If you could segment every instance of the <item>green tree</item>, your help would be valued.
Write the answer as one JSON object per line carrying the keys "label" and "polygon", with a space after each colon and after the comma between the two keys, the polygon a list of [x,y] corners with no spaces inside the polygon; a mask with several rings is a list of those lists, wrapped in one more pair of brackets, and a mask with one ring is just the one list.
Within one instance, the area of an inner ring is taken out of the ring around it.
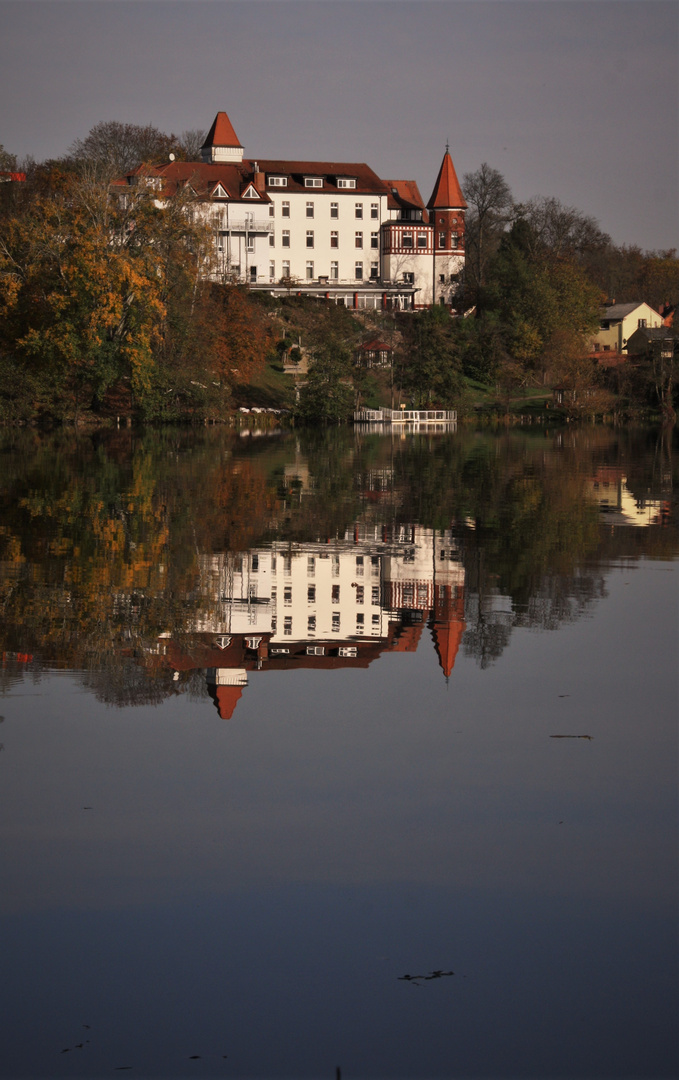
{"label": "green tree", "polygon": [[323,345],[317,348],[314,360],[309,370],[307,381],[301,389],[296,414],[300,419],[310,423],[336,424],[345,422],[352,414],[354,395],[351,381],[353,362],[352,352],[348,346],[340,340],[330,337]]}
{"label": "green tree", "polygon": [[454,321],[447,310],[442,307],[433,307],[411,316],[404,328],[404,345],[400,378],[401,387],[417,409],[434,405],[449,406],[457,404],[464,390],[459,351],[454,332]]}

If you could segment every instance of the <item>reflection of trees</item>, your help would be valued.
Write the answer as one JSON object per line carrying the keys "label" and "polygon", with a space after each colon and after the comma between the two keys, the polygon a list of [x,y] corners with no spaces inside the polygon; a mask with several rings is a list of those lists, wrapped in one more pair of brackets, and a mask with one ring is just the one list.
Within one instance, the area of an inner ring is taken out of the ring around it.
{"label": "reflection of trees", "polygon": [[[42,438],[31,432],[10,432],[0,447],[3,462],[0,501],[0,652],[33,653],[42,664],[77,668],[100,699],[114,704],[155,703],[174,693],[205,694],[199,676],[183,675],[174,683],[158,639],[162,633],[185,642],[206,602],[200,576],[201,558],[215,552],[236,554],[275,540],[321,542],[343,536],[358,522],[362,527],[414,523],[430,528],[454,530],[464,559],[467,630],[462,647],[485,667],[503,652],[516,625],[551,629],[576,618],[605,595],[603,566],[610,560],[648,556],[674,558],[679,550],[675,494],[677,488],[670,436],[584,427],[547,436],[543,433],[477,434],[406,438],[356,435],[348,429],[309,430],[265,443],[240,441],[227,431],[113,432],[82,439],[63,433]],[[663,524],[645,530],[602,526],[597,507],[589,500],[588,485],[599,467],[622,469],[635,496],[664,500]],[[22,676],[26,666],[8,664],[2,669],[0,689]]]}

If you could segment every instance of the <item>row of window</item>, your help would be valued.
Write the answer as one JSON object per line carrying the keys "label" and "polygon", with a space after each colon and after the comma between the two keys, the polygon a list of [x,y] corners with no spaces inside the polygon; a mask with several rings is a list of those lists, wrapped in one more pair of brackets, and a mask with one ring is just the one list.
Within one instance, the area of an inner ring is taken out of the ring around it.
{"label": "row of window", "polygon": [[[269,175],[267,178],[267,184],[271,187],[288,187],[288,177],[281,175]],[[356,178],[340,177],[336,177],[336,186],[340,189],[356,189]],[[324,184],[323,177],[305,177],[304,182],[305,187],[310,188],[322,188]]]}
{"label": "row of window", "polygon": [[[364,215],[364,203],[356,203],[354,206],[354,217],[358,219],[363,219]],[[370,218],[374,220],[379,220],[379,203],[370,203]],[[330,202],[330,218],[339,219],[339,202]],[[306,201],[306,218],[314,218],[315,214],[315,205],[313,201]],[[281,204],[281,217],[290,217],[290,201],[283,200]],[[275,206],[272,202],[269,207],[269,216],[275,217]]]}
{"label": "row of window", "polygon": [[[354,267],[354,280],[361,281],[365,279],[365,270],[363,262],[355,262]],[[315,265],[313,261],[307,261],[305,265],[305,280],[316,280]],[[328,280],[339,281],[339,262],[331,261]],[[280,278],[286,279],[291,277],[291,262],[283,260],[281,264]],[[369,280],[375,280],[379,279],[379,266],[378,262],[371,262],[369,272]],[[278,280],[275,261],[271,260],[269,264],[269,281],[274,282]],[[252,265],[249,269],[250,280],[256,284],[258,278],[257,267]],[[239,268],[233,267],[234,271]]]}
{"label": "row of window", "polygon": [[[356,555],[355,560],[355,574],[363,577],[366,558],[362,555]],[[283,573],[289,576],[292,572],[292,555],[283,555],[282,560]],[[316,568],[316,556],[307,556],[307,576],[314,576]],[[371,571],[374,575],[379,574],[380,562],[379,556],[370,556]],[[340,571],[340,555],[332,555],[332,566],[333,576],[338,576]],[[252,554],[251,559],[250,571],[256,574],[259,570],[259,554]],[[271,572],[276,573],[278,568],[276,554],[271,554]],[[240,573],[243,569],[243,562],[242,557],[236,560],[235,570]],[[272,595],[276,595],[276,587],[274,586]],[[289,262],[282,265],[289,266]]]}
{"label": "row of window", "polygon": [[[364,246],[364,234],[361,230],[354,233],[354,247],[361,250]],[[281,235],[281,247],[291,247],[291,234],[290,230],[282,230]],[[314,230],[306,230],[306,248],[314,248],[315,244],[315,234]],[[331,231],[330,236],[330,247],[338,249],[340,245],[338,231]],[[370,235],[370,247],[373,249],[379,249],[379,232],[372,232]],[[269,234],[269,246],[276,247],[276,242],[275,233]]]}
{"label": "row of window", "polygon": [[[340,613],[334,612],[332,615],[331,628],[333,633],[340,633],[341,627],[341,622]],[[357,613],[355,623],[357,635],[363,633],[365,626],[365,617],[363,613]],[[283,632],[285,636],[292,636],[292,616],[285,616],[283,622]],[[307,631],[308,635],[313,636],[316,632],[316,616],[310,615],[307,619]],[[380,617],[379,613],[374,613],[371,618],[371,623],[373,631],[380,628]],[[276,634],[277,628],[277,622],[274,617],[271,624],[272,632]],[[272,655],[282,651],[282,650],[271,649]],[[344,654],[340,652],[340,655],[352,655],[349,653]],[[318,654],[322,655],[322,651]]]}

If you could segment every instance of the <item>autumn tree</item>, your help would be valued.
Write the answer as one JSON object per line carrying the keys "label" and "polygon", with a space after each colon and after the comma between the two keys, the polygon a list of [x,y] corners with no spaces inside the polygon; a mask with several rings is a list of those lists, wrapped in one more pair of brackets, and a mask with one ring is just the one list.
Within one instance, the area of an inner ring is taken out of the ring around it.
{"label": "autumn tree", "polygon": [[165,160],[181,141],[175,135],[167,135],[151,124],[143,125],[113,121],[102,121],[94,125],[85,139],[76,139],[69,148],[68,154],[72,160],[92,171],[97,178],[107,180],[126,174],[142,162],[156,162]]}

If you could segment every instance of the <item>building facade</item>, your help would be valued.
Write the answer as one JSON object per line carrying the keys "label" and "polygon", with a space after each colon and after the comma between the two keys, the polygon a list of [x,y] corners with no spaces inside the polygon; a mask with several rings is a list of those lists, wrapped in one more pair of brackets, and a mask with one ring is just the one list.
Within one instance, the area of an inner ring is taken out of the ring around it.
{"label": "building facade", "polygon": [[414,181],[383,180],[365,163],[248,159],[226,112],[218,113],[202,148],[200,162],[170,161],[162,166],[141,166],[120,184],[150,184],[165,196],[188,184],[201,203],[215,233],[214,264],[210,271],[216,280],[236,281],[279,294],[294,292],[319,296],[356,308],[409,308],[452,303],[460,292],[464,265],[464,221],[466,206],[447,146],[430,201],[426,207]]}

